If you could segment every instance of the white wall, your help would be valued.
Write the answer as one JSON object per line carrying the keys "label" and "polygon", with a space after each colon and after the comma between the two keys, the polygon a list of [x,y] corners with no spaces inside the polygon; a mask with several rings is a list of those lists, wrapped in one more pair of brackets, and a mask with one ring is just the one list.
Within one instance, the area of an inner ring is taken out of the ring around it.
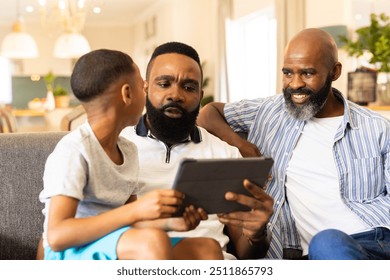
{"label": "white wall", "polygon": [[341,25],[339,24],[347,25],[350,20],[350,10],[351,0],[329,0],[325,1],[311,0],[306,0],[306,23],[307,27],[316,27],[332,25]]}
{"label": "white wall", "polygon": [[[156,5],[152,7],[137,19],[131,31],[133,44],[133,53],[143,76],[146,70],[146,66],[151,54],[156,46],[171,41],[179,41],[191,45],[198,51],[201,61],[207,61],[207,67],[204,68],[205,75],[212,76],[213,70],[213,46],[215,38],[212,36],[214,27],[213,20],[213,15],[216,11],[213,7],[213,1],[205,0],[171,0],[169,5]],[[145,37],[145,25],[152,22],[154,17],[156,21],[155,35],[147,39]],[[211,84],[208,89],[212,88]]]}
{"label": "white wall", "polygon": [[254,12],[265,8],[269,6],[274,4],[275,0],[261,0],[263,1],[255,0],[233,0],[233,11],[232,18],[235,19],[245,16],[246,16]]}
{"label": "white wall", "polygon": [[[313,28],[337,25],[350,25],[351,7],[351,0],[329,0],[325,1],[311,0],[306,0],[306,28]],[[344,50],[340,49],[339,52],[339,61],[343,64],[343,68],[342,73],[339,79],[333,83],[333,86],[338,89],[346,96],[347,92],[347,74],[351,69],[351,63],[349,58]]]}

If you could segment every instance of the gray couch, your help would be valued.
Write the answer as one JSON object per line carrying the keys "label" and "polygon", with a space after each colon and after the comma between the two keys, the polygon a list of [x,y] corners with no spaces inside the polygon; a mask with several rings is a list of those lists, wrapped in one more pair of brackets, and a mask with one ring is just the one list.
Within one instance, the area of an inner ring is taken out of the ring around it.
{"label": "gray couch", "polygon": [[43,187],[42,178],[46,159],[52,151],[57,143],[67,132],[38,132],[34,133],[0,133],[0,260],[7,260],[19,259],[24,260],[35,259],[37,246],[42,232],[43,218],[42,210],[44,205],[39,202],[38,196]]}

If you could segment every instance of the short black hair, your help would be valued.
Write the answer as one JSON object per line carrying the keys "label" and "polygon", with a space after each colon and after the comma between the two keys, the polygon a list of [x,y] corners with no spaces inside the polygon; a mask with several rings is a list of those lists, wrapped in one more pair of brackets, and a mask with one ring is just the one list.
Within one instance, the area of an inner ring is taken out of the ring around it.
{"label": "short black hair", "polygon": [[132,58],[128,55],[120,51],[104,49],[98,49],[90,52],[80,57],[76,63],[71,76],[71,86],[73,93],[78,100],[82,102],[87,102],[102,94],[111,84],[119,79],[126,74],[131,74],[135,73],[135,67]]}
{"label": "short black hair", "polygon": [[179,42],[168,42],[158,46],[154,51],[148,63],[146,73],[146,77],[147,81],[149,79],[150,71],[154,59],[160,55],[166,54],[173,53],[181,54],[191,58],[196,61],[200,68],[201,72],[201,76],[203,79],[203,72],[198,52],[192,47],[186,44]]}

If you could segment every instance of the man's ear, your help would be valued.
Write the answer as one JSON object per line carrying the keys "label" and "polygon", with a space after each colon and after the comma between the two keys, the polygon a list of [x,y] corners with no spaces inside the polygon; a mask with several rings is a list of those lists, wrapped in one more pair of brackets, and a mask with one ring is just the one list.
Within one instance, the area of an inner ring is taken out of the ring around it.
{"label": "man's ear", "polygon": [[132,97],[131,88],[129,84],[123,84],[121,88],[121,94],[123,102],[127,105],[130,105],[132,102]]}
{"label": "man's ear", "polygon": [[332,81],[336,81],[340,76],[342,72],[342,64],[339,62],[337,62],[333,68],[332,73]]}
{"label": "man's ear", "polygon": [[200,100],[202,100],[204,95],[204,91],[202,88],[200,95]]}
{"label": "man's ear", "polygon": [[148,94],[148,89],[149,85],[147,81],[145,79],[144,82],[143,90],[146,95]]}

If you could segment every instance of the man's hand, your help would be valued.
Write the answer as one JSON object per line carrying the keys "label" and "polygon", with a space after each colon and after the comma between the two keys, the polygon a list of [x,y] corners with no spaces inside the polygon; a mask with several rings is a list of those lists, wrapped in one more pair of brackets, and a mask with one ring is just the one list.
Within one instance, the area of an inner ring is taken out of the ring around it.
{"label": "man's hand", "polygon": [[237,147],[243,157],[260,157],[261,155],[261,154],[257,146],[252,143],[242,139]]}
{"label": "man's hand", "polygon": [[222,223],[239,231],[241,231],[241,235],[245,237],[249,241],[257,241],[263,236],[264,230],[269,220],[273,213],[273,198],[262,189],[248,180],[244,180],[243,185],[253,196],[253,197],[248,196],[231,192],[227,192],[225,196],[227,200],[236,202],[247,206],[253,210],[249,211],[234,212],[227,214],[218,214],[219,219]]}

